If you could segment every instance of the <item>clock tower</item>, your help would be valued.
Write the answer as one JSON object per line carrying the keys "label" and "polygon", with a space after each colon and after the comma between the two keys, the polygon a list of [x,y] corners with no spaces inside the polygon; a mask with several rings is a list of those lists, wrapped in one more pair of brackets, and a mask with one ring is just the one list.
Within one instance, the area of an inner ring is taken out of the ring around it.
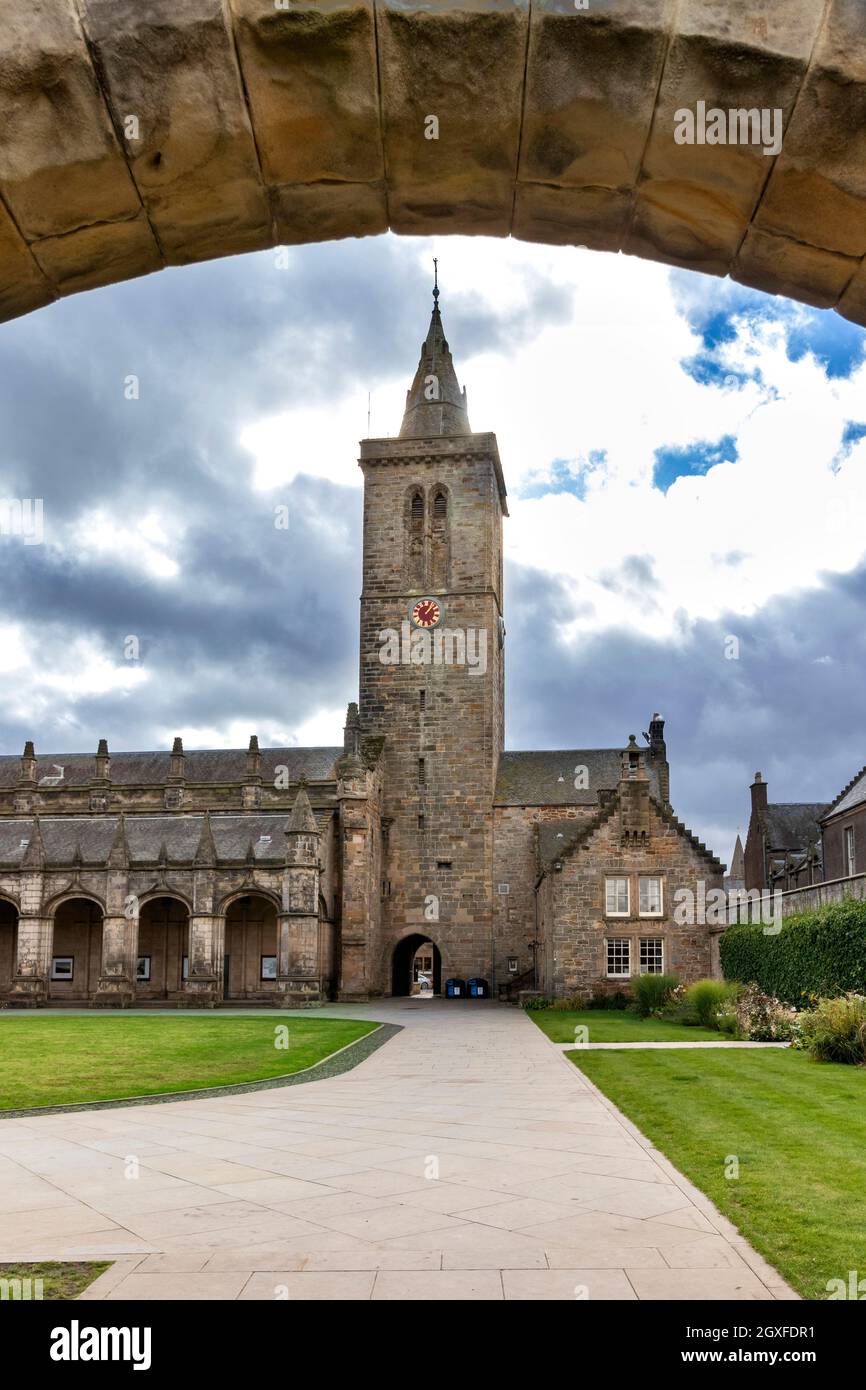
{"label": "clock tower", "polygon": [[360,721],[362,737],[383,739],[382,845],[380,941],[370,943],[369,972],[384,992],[407,993],[414,943],[433,942],[443,977],[493,976],[493,792],[504,733],[504,627],[502,619],[502,519],[507,513],[505,488],[495,435],[470,430],[465,389],[460,389],[443,326],[436,283],[432,316],[397,438],[362,440],[360,464],[364,474],[363,574],[360,645]]}

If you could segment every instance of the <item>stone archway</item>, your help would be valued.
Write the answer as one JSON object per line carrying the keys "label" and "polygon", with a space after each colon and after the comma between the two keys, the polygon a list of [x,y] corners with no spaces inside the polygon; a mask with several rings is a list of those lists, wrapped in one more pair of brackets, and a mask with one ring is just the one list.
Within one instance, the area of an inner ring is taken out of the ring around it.
{"label": "stone archway", "polygon": [[189,975],[189,912],[185,903],[170,896],[160,896],[146,901],[141,907],[139,916],[136,991],[136,1000],[177,1000],[182,997],[185,983]]}
{"label": "stone archway", "polygon": [[416,964],[421,956],[429,955],[432,964],[433,982],[433,993],[438,995],[441,991],[441,955],[437,946],[424,934],[412,934],[402,939],[395,947],[392,958],[392,970],[391,993],[393,997],[406,997],[413,993],[417,973]]}
{"label": "stone archway", "polygon": [[278,958],[278,929],[276,908],[272,901],[263,895],[252,893],[235,899],[228,906],[225,917],[224,956],[224,1000],[231,1001],[276,1002]]}
{"label": "stone archway", "polygon": [[[843,0],[819,4],[595,5],[566,0],[457,0],[432,6],[416,0],[202,0],[179,6],[175,0],[56,0],[49,6],[6,0],[0,97],[0,318],[14,317],[68,294],[180,264],[274,246],[380,233],[479,233],[628,253],[709,272],[837,310],[866,324],[866,160],[861,115],[866,42],[860,5]],[[674,137],[680,111],[698,112],[777,115],[783,139],[680,143]]]}
{"label": "stone archway", "polygon": [[17,958],[18,913],[14,904],[4,899],[0,899],[0,1000],[8,996],[16,970]]}
{"label": "stone archway", "polygon": [[52,958],[49,963],[48,999],[55,1002],[78,1003],[85,1002],[95,997],[102,967],[103,912],[99,905],[89,898],[73,898],[60,903],[54,914]]}

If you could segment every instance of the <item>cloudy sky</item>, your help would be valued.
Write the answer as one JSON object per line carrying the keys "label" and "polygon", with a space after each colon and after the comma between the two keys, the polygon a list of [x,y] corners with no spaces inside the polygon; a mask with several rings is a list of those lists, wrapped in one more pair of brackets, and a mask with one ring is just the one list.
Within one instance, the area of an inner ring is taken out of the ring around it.
{"label": "cloudy sky", "polygon": [[254,730],[263,744],[339,743],[346,702],[355,697],[361,501],[357,454],[372,396],[372,435],[395,434],[430,312],[430,256],[439,254],[444,321],[475,430],[496,430],[510,496],[506,583],[508,642],[507,741],[510,748],[619,746],[657,710],[666,717],[674,809],[725,860],[748,819],[748,786],[757,767],[769,781],[771,800],[830,800],[866,760],[862,714],[866,622],[866,333],[832,314],[632,258],[482,239],[399,240],[390,236],[244,257],[165,273],[71,299],[0,328],[0,498],[43,498],[44,543],[0,535],[0,751],[17,754],[30,736],[43,753],[143,747],[244,745]]}

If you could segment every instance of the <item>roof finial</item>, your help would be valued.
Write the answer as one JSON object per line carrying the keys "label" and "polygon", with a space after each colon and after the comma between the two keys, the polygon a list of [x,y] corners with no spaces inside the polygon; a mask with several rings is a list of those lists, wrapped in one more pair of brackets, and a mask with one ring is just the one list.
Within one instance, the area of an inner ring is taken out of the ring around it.
{"label": "roof finial", "polygon": [[434,307],[438,309],[438,300],[440,292],[438,286],[438,258],[433,257],[434,271],[434,287],[433,291]]}

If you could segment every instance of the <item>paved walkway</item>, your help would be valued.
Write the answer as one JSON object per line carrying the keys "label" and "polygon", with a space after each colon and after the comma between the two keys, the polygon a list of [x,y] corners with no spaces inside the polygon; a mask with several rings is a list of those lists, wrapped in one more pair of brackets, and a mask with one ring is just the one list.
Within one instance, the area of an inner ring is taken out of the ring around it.
{"label": "paved walkway", "polygon": [[399,1022],[405,1030],[349,1074],[292,1088],[138,1107],[0,1121],[0,1260],[113,1258],[117,1261],[84,1295],[110,1299],[391,1299],[782,1299],[796,1296],[697,1190],[676,1172],[520,1011],[495,1002],[406,1001],[322,1011]]}

